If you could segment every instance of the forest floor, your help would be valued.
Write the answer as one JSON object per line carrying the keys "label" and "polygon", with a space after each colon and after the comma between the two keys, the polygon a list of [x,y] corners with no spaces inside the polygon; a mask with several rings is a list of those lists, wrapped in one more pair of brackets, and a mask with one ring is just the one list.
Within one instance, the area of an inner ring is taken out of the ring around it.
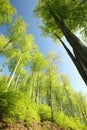
{"label": "forest floor", "polygon": [[26,127],[25,122],[9,123],[4,121],[0,121],[0,130],[64,130],[60,128],[59,128],[56,124],[48,123],[44,122],[46,123],[33,123],[31,127],[27,128],[29,127]]}

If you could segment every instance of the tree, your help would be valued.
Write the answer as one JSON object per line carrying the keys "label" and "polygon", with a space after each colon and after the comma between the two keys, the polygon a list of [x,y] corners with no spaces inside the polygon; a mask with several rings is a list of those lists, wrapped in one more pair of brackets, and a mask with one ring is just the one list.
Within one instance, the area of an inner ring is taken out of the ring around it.
{"label": "tree", "polygon": [[12,22],[13,17],[16,12],[16,9],[10,4],[10,0],[0,0],[0,25],[4,24],[8,24]]}
{"label": "tree", "polygon": [[[83,96],[81,92],[80,92],[76,94],[76,99],[78,103],[77,108],[78,108],[78,112],[76,113],[80,114],[77,116],[79,116],[82,123],[87,124],[87,111],[86,106],[87,108],[86,98],[87,97]],[[81,105],[80,103],[81,101]]]}
{"label": "tree", "polygon": [[48,87],[47,94],[47,98],[48,104],[51,108],[51,120],[53,123],[54,117],[54,90],[56,89],[54,89],[56,85],[55,86],[56,75],[58,79],[57,70],[58,69],[56,65],[57,64],[59,59],[58,60],[59,56],[60,55],[55,54],[55,52],[50,52],[47,57],[48,64],[46,73],[47,77],[47,89]]}
{"label": "tree", "polygon": [[[1,43],[2,46],[0,48],[0,54],[4,53],[3,54],[5,53],[3,52],[7,49],[9,48],[7,47],[17,47],[18,43],[20,42],[24,43],[21,41],[24,41],[25,38],[27,25],[22,17],[17,17],[19,18],[16,18],[15,22],[11,24],[8,30],[8,34],[7,37],[5,37],[1,35],[2,45]],[[7,43],[6,41],[7,39]]]}
{"label": "tree", "polygon": [[60,38],[62,34],[63,35],[65,36],[67,40],[70,44],[73,49],[74,54],[73,57],[75,61],[77,64],[77,70],[80,67],[81,70],[79,71],[83,74],[81,75],[86,84],[87,84],[87,50],[86,46],[78,39],[73,32],[74,32],[78,29],[82,30],[85,36],[87,35],[87,18],[86,20],[87,14],[87,4],[85,2],[76,0],[75,1],[71,0],[63,0],[65,1],[59,0],[54,0],[52,1],[48,0],[42,1],[44,0],[39,0],[39,1],[36,7],[35,12],[35,13],[42,21],[40,22],[42,26],[41,27],[45,35],[50,36],[53,38],[55,38],[55,34],[57,34]]}
{"label": "tree", "polygon": [[30,65],[31,75],[31,79],[30,92],[29,96],[31,99],[31,97],[34,93],[34,89],[35,91],[36,96],[35,97],[36,103],[38,106],[39,97],[40,93],[39,93],[41,85],[41,80],[43,79],[41,79],[43,71],[45,68],[47,64],[47,62],[42,53],[40,52],[39,51],[38,47],[35,45],[34,44],[31,54],[31,60]]}
{"label": "tree", "polygon": [[[13,90],[16,91],[17,90],[27,94],[28,92],[28,88],[27,90],[28,86],[28,83],[26,87],[26,84],[27,80],[29,76],[28,74],[28,70],[25,69],[23,64],[22,66],[21,64],[20,68],[19,66],[16,72],[15,79],[14,77],[15,82]],[[21,81],[22,81],[22,82],[21,83]]]}
{"label": "tree", "polygon": [[74,119],[75,115],[75,112],[73,102],[72,103],[73,92],[72,88],[70,86],[69,80],[66,75],[62,74],[61,76],[62,80],[63,88],[65,92],[65,94],[67,101],[65,101],[69,104],[66,105],[67,109],[67,113],[73,117]]}
{"label": "tree", "polygon": [[[30,57],[30,55],[31,49],[32,51],[33,41],[33,36],[28,34],[27,36],[26,34],[22,42],[18,42],[18,44],[14,46],[13,47],[14,53],[16,50],[17,53],[14,58],[13,57],[9,64],[9,67],[11,71],[11,73],[8,80],[8,84],[6,90],[7,91],[15,74],[18,68],[20,68],[20,67],[22,63],[22,67],[27,66],[28,62],[29,63],[31,55]],[[25,59],[26,57],[26,61]]]}

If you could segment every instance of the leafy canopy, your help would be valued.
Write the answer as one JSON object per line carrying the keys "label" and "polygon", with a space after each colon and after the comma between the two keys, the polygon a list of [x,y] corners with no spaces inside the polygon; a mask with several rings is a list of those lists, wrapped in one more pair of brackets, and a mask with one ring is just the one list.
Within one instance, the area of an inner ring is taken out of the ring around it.
{"label": "leafy canopy", "polygon": [[56,31],[60,33],[60,31],[55,22],[52,16],[52,10],[61,22],[64,21],[71,30],[76,30],[78,28],[82,29],[87,36],[87,6],[86,1],[76,0],[72,1],[74,0],[51,0],[53,1],[49,0],[39,0],[35,10],[34,11],[36,16],[40,18],[40,26],[44,33],[44,34],[48,35],[46,34],[51,34]]}
{"label": "leafy canopy", "polygon": [[8,24],[12,22],[13,15],[16,13],[16,9],[10,4],[10,0],[0,0],[0,25],[4,24]]}

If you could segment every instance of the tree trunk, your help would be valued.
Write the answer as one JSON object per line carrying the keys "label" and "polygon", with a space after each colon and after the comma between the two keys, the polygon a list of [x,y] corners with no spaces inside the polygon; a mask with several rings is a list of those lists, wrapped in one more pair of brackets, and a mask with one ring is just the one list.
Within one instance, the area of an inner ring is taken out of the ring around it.
{"label": "tree trunk", "polygon": [[54,119],[54,111],[53,98],[53,91],[52,82],[50,80],[50,100],[51,112],[51,119],[52,123]]}
{"label": "tree trunk", "polygon": [[38,107],[39,101],[39,73],[38,71],[37,81],[36,94],[36,104]]}
{"label": "tree trunk", "polygon": [[52,81],[53,83],[52,79],[51,75],[52,77],[51,72],[51,68],[49,64],[49,81],[50,93],[50,101],[51,113],[51,120],[53,123],[54,119],[54,103],[53,92],[53,88]]}
{"label": "tree trunk", "polygon": [[[87,75],[83,68],[78,60],[77,58],[76,60],[77,56],[75,59],[75,57],[70,51],[65,44],[57,34],[55,34],[62,44],[68,54],[76,67],[78,71],[82,77],[82,78],[86,84],[87,86]],[[76,51],[75,56],[77,53]]]}
{"label": "tree trunk", "polygon": [[10,60],[6,59],[3,64],[1,70],[0,68],[0,73],[2,73],[6,65],[7,65],[9,61]]}
{"label": "tree trunk", "polygon": [[84,81],[86,78],[86,85],[87,83],[87,47],[79,40],[80,39],[76,37],[69,29],[65,24],[64,21],[60,20],[50,8],[49,10],[56,23],[58,27],[59,29],[60,27],[60,29],[64,35],[71,46],[72,46],[76,59],[78,59],[78,65],[79,63],[81,67],[85,72],[83,77],[85,78]]}
{"label": "tree trunk", "polygon": [[10,76],[10,78],[9,78],[7,87],[5,91],[7,91],[11,83],[15,73],[19,64],[22,57],[22,55],[21,55],[13,71]]}
{"label": "tree trunk", "polygon": [[14,92],[16,90],[17,86],[20,76],[20,73],[17,77],[14,88]]}
{"label": "tree trunk", "polygon": [[64,83],[63,84],[63,85],[66,95],[69,106],[68,110],[69,112],[69,108],[71,113],[69,114],[74,118],[75,117],[75,113],[74,106],[70,98],[69,92],[68,92]]}
{"label": "tree trunk", "polygon": [[82,123],[86,124],[87,122],[87,118],[83,110],[83,106],[82,108],[81,104],[79,104],[80,109],[82,117],[81,120]]}
{"label": "tree trunk", "polygon": [[0,73],[2,73],[2,71],[3,71],[5,67],[13,57],[12,55],[11,57],[7,58],[4,62],[1,69],[0,68]]}
{"label": "tree trunk", "polygon": [[0,54],[5,50],[8,45],[13,41],[11,40],[9,40],[3,47],[0,51]]}
{"label": "tree trunk", "polygon": [[34,100],[34,91],[33,93],[34,89],[34,85],[35,81],[34,75],[35,77],[34,72],[35,71],[32,71],[32,75],[31,78],[32,76],[30,86],[29,96],[29,100],[32,99]]}

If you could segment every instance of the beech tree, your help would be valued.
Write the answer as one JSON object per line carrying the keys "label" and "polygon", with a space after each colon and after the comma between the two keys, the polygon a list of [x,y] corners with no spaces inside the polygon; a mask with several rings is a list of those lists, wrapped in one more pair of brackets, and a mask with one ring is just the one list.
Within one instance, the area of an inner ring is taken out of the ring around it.
{"label": "beech tree", "polygon": [[56,54],[54,53],[56,52],[50,52],[47,57],[48,64],[46,73],[47,77],[47,89],[48,87],[47,92],[47,99],[48,103],[51,108],[51,119],[53,122],[54,118],[54,94],[55,96],[54,92],[56,84],[55,79],[56,81],[56,76],[58,78],[57,72],[58,70],[57,65],[59,58],[60,57]]}
{"label": "beech tree", "polygon": [[35,95],[36,93],[35,97],[36,103],[38,106],[39,97],[40,93],[39,92],[41,88],[40,89],[41,85],[41,82],[42,78],[41,80],[42,74],[45,68],[47,63],[46,60],[41,52],[39,52],[39,50],[38,46],[34,45],[32,50],[31,53],[31,58],[30,67],[31,75],[31,79],[30,83],[31,81],[30,87],[30,91],[29,98],[33,97],[31,96],[34,95],[34,91],[32,90],[35,90]]}
{"label": "beech tree", "polygon": [[72,0],[43,0],[39,0],[37,5],[35,11],[36,16],[40,18],[40,27],[45,35],[45,36],[49,36],[53,38],[60,38],[61,40],[61,36],[65,36],[65,37],[73,49],[74,55],[69,51],[70,53],[67,54],[72,55],[73,59],[73,62],[76,66],[79,72],[86,84],[87,84],[87,48],[85,44],[83,44],[81,40],[74,34],[77,31],[75,30],[80,30],[80,32],[83,32],[85,37],[87,34],[87,18],[86,20],[87,14],[87,6],[86,1]]}
{"label": "beech tree", "polygon": [[[12,60],[10,60],[9,67],[11,71],[11,73],[8,79],[8,84],[6,90],[7,92],[7,88],[8,89],[15,74],[18,68],[20,69],[21,64],[23,66],[21,67],[27,66],[27,65],[30,60],[30,56],[31,58],[30,54],[33,44],[34,40],[33,42],[33,36],[28,34],[29,35],[25,35],[24,40],[23,38],[22,42],[18,42],[18,44],[14,46],[13,45],[13,49],[14,53],[16,53],[15,57],[12,58]],[[9,49],[8,51],[11,53],[11,52]],[[26,57],[26,61],[25,59]]]}

